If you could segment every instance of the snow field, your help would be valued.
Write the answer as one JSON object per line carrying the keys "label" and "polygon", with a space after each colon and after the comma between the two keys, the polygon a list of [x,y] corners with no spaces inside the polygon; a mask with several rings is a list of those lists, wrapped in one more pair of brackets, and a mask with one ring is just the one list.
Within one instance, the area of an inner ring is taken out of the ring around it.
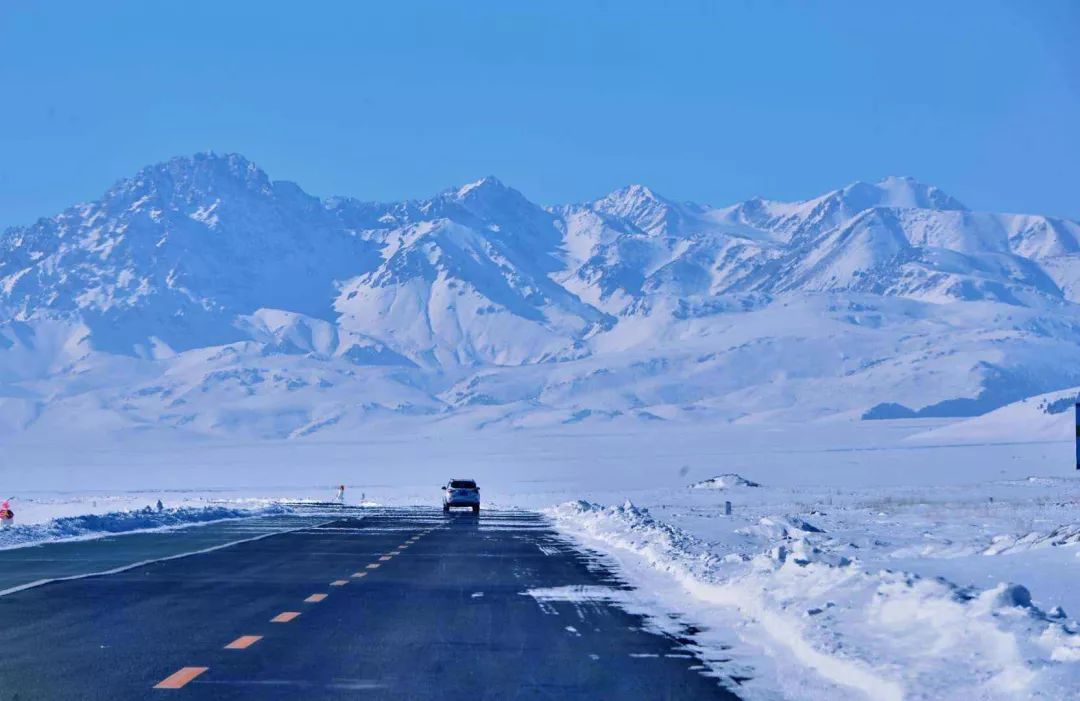
{"label": "snow field", "polygon": [[[656,507],[605,506],[585,501],[567,502],[545,510],[557,525],[580,544],[613,555],[630,583],[657,593],[663,608],[675,609],[703,630],[735,628],[741,642],[731,654],[712,653],[714,670],[724,678],[727,657],[753,669],[743,686],[757,698],[838,699],[1060,699],[1080,678],[1080,638],[1053,585],[1048,600],[1040,600],[1042,573],[1029,568],[1022,583],[985,580],[996,568],[994,543],[1024,541],[1031,548],[1054,548],[1034,536],[1018,537],[981,530],[1014,527],[1041,510],[1038,497],[999,502],[996,516],[974,525],[963,511],[954,514],[928,490],[894,496],[880,490],[849,493],[816,516],[801,501],[813,495],[763,487],[755,505],[746,488],[735,488],[710,500],[699,498],[700,490],[668,490],[637,496]],[[912,559],[905,550],[927,535],[927,517],[943,522],[952,550],[932,550]],[[918,573],[925,562],[947,557],[964,563],[953,575],[979,580],[982,587]],[[977,512],[974,502],[1008,489],[1008,485],[985,485],[978,496],[947,495]],[[1055,515],[1076,518],[1080,483],[1068,481],[1069,505]],[[1075,568],[1078,549],[1070,544],[1058,546],[1053,555]],[[733,498],[742,508],[731,519],[723,516],[723,498]],[[867,518],[867,508],[888,508],[877,518]],[[708,632],[698,635],[708,657]],[[1046,569],[1048,580],[1062,575]]]}

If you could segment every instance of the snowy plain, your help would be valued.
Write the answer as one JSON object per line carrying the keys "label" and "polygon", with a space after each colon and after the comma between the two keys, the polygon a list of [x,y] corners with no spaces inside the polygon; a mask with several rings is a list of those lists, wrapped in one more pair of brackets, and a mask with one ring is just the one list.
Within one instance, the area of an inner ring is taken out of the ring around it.
{"label": "snowy plain", "polygon": [[[1058,434],[1027,442],[1019,419],[990,439],[943,444],[935,435],[993,419],[826,420],[769,426],[673,427],[571,427],[562,431],[450,432],[432,425],[404,438],[373,433],[357,441],[163,444],[156,440],[71,447],[18,441],[7,446],[3,479],[24,528],[44,539],[93,535],[59,531],[54,525],[75,514],[143,510],[158,500],[194,520],[217,508],[223,517],[263,514],[293,500],[328,500],[343,481],[351,504],[436,506],[439,484],[452,475],[478,478],[486,508],[540,509],[576,545],[602,554],[636,590],[620,604],[650,614],[662,630],[677,622],[714,675],[750,699],[1065,699],[1080,678],[1079,594],[1073,584],[1080,562],[1080,480],[1073,475],[1072,412],[1053,414]],[[1025,403],[1027,423],[1047,417],[1036,401]],[[732,516],[724,516],[724,501],[732,502]]]}

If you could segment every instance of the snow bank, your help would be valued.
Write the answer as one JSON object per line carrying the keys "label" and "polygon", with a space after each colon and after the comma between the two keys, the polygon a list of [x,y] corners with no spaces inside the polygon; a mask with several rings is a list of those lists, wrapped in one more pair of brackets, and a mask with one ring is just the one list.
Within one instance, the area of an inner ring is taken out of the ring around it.
{"label": "snow bank", "polygon": [[[623,565],[631,582],[658,571],[677,585],[680,609],[703,628],[738,627],[741,639],[762,651],[762,669],[747,687],[765,697],[779,693],[805,699],[867,698],[884,701],[907,699],[1059,699],[1080,680],[1080,639],[1059,611],[1045,612],[1033,605],[1026,587],[1005,583],[984,591],[962,588],[948,582],[890,570],[865,571],[858,561],[832,553],[829,536],[812,524],[786,517],[763,518],[741,533],[758,545],[756,553],[714,553],[707,542],[652,518],[648,511],[628,502],[615,508],[580,501],[566,503],[547,511],[558,527],[586,545],[610,552]],[[806,667],[818,674],[808,681]]]}
{"label": "snow bank", "polygon": [[140,510],[120,511],[101,514],[88,514],[58,518],[40,523],[13,526],[0,531],[0,549],[24,546],[60,540],[94,538],[112,534],[168,528],[175,528],[223,520],[282,513],[288,510],[277,504],[254,509],[248,508],[232,508],[220,506],[170,508],[159,511],[148,508]]}

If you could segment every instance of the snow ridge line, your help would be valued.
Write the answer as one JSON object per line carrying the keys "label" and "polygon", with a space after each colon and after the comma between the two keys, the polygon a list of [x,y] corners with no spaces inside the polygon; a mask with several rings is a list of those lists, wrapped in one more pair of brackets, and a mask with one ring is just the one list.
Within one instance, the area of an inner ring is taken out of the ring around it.
{"label": "snow ridge line", "polygon": [[277,531],[213,546],[195,551],[186,552],[160,558],[153,558],[133,563],[112,569],[76,575],[44,579],[13,587],[0,591],[0,597],[37,587],[56,582],[68,581],[115,574],[158,562],[163,562],[208,553],[241,544],[258,541],[270,537],[292,533],[319,527],[335,522],[332,520],[281,531]]}

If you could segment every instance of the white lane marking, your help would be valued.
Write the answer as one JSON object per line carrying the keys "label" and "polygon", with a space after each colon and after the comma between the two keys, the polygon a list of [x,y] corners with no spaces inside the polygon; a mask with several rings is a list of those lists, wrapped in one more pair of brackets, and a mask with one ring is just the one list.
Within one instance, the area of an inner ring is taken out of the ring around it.
{"label": "white lane marking", "polygon": [[[150,564],[184,558],[195,555],[203,554],[245,543],[257,541],[274,536],[292,533],[318,527],[325,524],[316,524],[283,531],[278,531],[209,547],[204,549],[177,554],[160,558],[146,560],[103,571],[39,580],[0,591],[0,597],[40,586],[56,582],[77,580],[92,577],[112,575]],[[331,523],[334,521],[328,521],[324,523]]]}
{"label": "white lane marking", "polygon": [[126,535],[179,531],[207,526],[226,525],[233,525],[237,526],[229,529],[239,532],[257,530],[249,525],[241,522],[253,521],[259,519],[272,519],[277,517],[272,514],[255,514],[251,515],[237,516],[205,521],[197,521],[172,525],[144,528],[115,532],[108,532],[104,531],[70,536],[51,541],[34,541],[17,543],[0,547],[0,551],[19,550],[54,543],[72,543]]}

